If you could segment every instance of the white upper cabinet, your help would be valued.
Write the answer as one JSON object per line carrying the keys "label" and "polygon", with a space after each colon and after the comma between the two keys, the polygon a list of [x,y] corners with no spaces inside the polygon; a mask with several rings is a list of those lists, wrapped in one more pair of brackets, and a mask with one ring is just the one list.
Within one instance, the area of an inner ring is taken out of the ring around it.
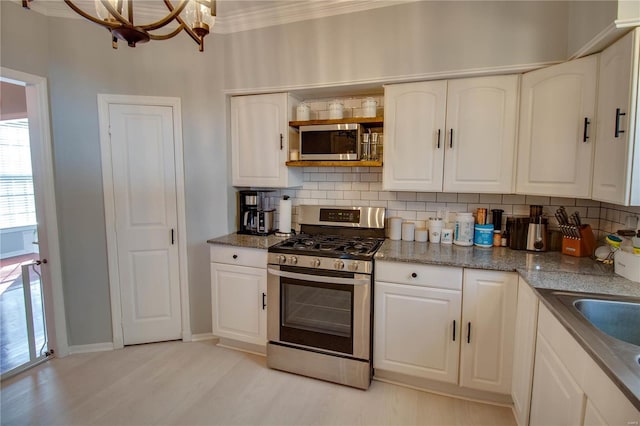
{"label": "white upper cabinet", "polygon": [[517,116],[518,76],[497,76],[444,81],[409,83],[385,86],[385,143],[383,177],[383,188],[389,190],[461,192],[466,191],[504,193],[513,191],[513,169]]}
{"label": "white upper cabinet", "polygon": [[302,185],[302,169],[288,168],[285,164],[288,158],[289,146],[289,140],[296,137],[295,131],[289,127],[288,123],[296,106],[296,100],[285,93],[244,96],[231,97],[231,141],[232,163],[232,185],[237,186],[280,188]]}
{"label": "white upper cabinet", "polygon": [[443,174],[444,139],[447,81],[435,81],[392,85],[385,86],[384,137],[383,188],[387,190],[442,191]]}
{"label": "white upper cabinet", "polygon": [[518,91],[519,75],[452,80],[448,82],[446,125],[447,133],[447,143],[445,147],[444,182],[444,192],[478,192],[513,193],[516,131],[518,104]]}
{"label": "white upper cabinet", "polygon": [[598,120],[592,195],[592,199],[623,205],[640,205],[640,144],[637,140],[636,125],[638,118],[639,45],[640,29],[635,29],[601,53],[598,98]]}
{"label": "white upper cabinet", "polygon": [[593,130],[596,105],[596,92],[598,60],[596,55],[526,73],[522,78],[516,192],[527,194],[589,198],[591,194],[591,182],[595,133]]}

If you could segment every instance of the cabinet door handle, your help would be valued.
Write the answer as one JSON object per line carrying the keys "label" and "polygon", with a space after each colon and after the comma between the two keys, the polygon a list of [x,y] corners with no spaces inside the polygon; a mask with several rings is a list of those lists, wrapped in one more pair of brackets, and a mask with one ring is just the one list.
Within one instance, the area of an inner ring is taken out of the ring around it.
{"label": "cabinet door handle", "polygon": [[262,309],[265,310],[266,308],[266,293],[263,292],[262,295]]}
{"label": "cabinet door handle", "polygon": [[584,121],[583,140],[583,142],[587,142],[589,138],[588,132],[588,128],[590,124],[590,121],[587,116],[586,118],[585,116]]}
{"label": "cabinet door handle", "polygon": [[620,117],[626,115],[626,113],[621,112],[620,108],[616,108],[615,128],[615,133],[614,138],[618,138],[621,133],[625,133],[625,131],[620,129]]}
{"label": "cabinet door handle", "polygon": [[283,150],[283,135],[284,134],[280,133],[280,150]]}
{"label": "cabinet door handle", "polygon": [[450,148],[454,147],[453,146],[453,128],[451,128],[450,131]]}
{"label": "cabinet door handle", "polygon": [[171,229],[171,245],[174,245],[175,241],[175,237],[174,233],[175,235],[174,229]]}
{"label": "cabinet door handle", "polygon": [[455,343],[456,337],[456,320],[453,320],[453,340]]}
{"label": "cabinet door handle", "polygon": [[468,322],[467,340],[467,343],[470,343],[471,331],[471,324],[472,323]]}
{"label": "cabinet door handle", "polygon": [[437,134],[437,148],[440,149],[441,133],[441,129],[438,129]]}

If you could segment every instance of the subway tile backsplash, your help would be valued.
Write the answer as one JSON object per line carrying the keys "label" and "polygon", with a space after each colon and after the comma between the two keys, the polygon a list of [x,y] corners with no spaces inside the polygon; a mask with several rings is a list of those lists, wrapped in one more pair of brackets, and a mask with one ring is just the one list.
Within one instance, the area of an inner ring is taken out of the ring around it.
{"label": "subway tile backsplash", "polygon": [[304,169],[304,182],[302,188],[279,190],[274,193],[274,197],[280,198],[284,195],[291,197],[294,208],[292,217],[294,229],[299,229],[297,221],[297,206],[304,204],[318,204],[340,206],[375,206],[387,208],[387,217],[400,216],[407,220],[426,220],[430,217],[449,213],[449,220],[453,222],[456,212],[475,212],[477,208],[498,209],[504,210],[504,216],[528,216],[530,204],[543,204],[543,213],[548,216],[552,228],[556,226],[554,212],[560,206],[565,206],[569,213],[578,211],[584,222],[590,224],[599,238],[624,227],[627,216],[640,217],[640,207],[626,207],[585,199],[507,194],[447,193],[382,191],[382,168],[323,167],[319,168],[309,167]]}

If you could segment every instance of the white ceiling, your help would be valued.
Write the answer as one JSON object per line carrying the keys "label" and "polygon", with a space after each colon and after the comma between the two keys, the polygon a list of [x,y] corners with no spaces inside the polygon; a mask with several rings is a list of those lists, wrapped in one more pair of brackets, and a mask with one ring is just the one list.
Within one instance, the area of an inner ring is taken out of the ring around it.
{"label": "white ceiling", "polygon": [[[421,0],[217,0],[217,17],[213,32],[224,34],[313,19],[402,4]],[[140,24],[149,23],[159,19],[168,12],[162,0],[134,0],[134,14]],[[58,17],[83,19],[69,8],[62,0],[32,0],[32,10],[49,16]],[[93,0],[73,0],[74,3],[85,11],[95,16],[95,9]],[[179,0],[173,0],[173,5],[178,4]],[[20,4],[22,0],[12,0]]]}

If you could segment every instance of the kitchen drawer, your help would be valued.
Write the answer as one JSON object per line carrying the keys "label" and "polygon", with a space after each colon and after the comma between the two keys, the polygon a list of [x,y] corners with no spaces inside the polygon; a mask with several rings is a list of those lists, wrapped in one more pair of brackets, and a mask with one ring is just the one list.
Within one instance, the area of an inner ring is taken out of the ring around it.
{"label": "kitchen drawer", "polygon": [[231,246],[212,245],[210,250],[211,256],[211,262],[236,265],[253,267],[266,269],[267,265],[267,250],[246,248]]}
{"label": "kitchen drawer", "polygon": [[462,286],[463,268],[407,263],[403,263],[378,261],[375,265],[375,277],[376,281],[380,281],[411,285],[427,287],[431,287],[456,290],[461,290]]}

